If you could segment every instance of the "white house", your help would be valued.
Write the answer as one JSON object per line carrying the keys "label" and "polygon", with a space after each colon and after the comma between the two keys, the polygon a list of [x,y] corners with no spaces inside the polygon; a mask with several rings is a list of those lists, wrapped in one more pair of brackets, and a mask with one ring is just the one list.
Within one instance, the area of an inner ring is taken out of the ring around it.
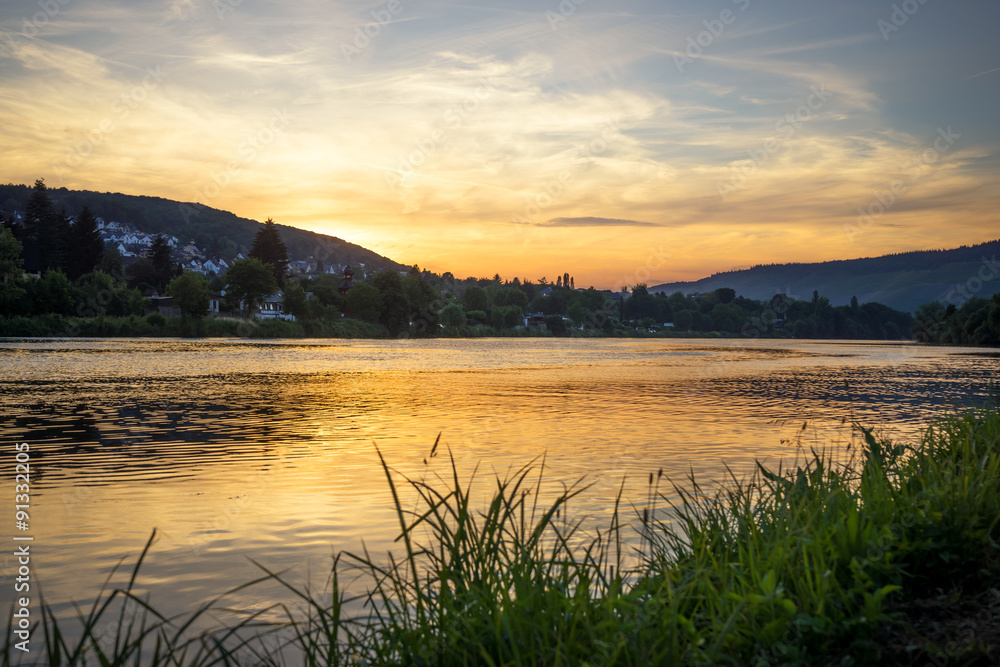
{"label": "white house", "polygon": [[283,293],[279,291],[278,293],[269,296],[265,298],[258,314],[258,319],[270,319],[294,321],[296,317],[283,311]]}
{"label": "white house", "polygon": [[110,222],[106,222],[101,218],[96,218],[99,230],[106,230],[109,232],[122,232],[126,231],[125,225],[119,222],[112,221]]}

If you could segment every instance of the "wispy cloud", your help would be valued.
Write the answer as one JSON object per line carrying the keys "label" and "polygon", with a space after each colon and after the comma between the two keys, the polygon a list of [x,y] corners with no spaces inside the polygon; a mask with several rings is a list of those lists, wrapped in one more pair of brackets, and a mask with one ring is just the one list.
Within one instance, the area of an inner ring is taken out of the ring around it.
{"label": "wispy cloud", "polygon": [[634,220],[596,217],[589,216],[585,217],[568,217],[554,218],[538,224],[545,227],[657,227],[661,226],[656,223]]}
{"label": "wispy cloud", "polygon": [[859,44],[878,41],[879,36],[870,32],[857,35],[832,39],[824,40],[773,48],[766,48],[758,53],[763,56],[771,56],[835,48],[839,48],[847,46],[853,46]]}
{"label": "wispy cloud", "polygon": [[994,69],[987,70],[983,72],[966,77],[966,79],[971,79],[990,74],[997,72],[1000,72],[1000,68],[992,68]]}

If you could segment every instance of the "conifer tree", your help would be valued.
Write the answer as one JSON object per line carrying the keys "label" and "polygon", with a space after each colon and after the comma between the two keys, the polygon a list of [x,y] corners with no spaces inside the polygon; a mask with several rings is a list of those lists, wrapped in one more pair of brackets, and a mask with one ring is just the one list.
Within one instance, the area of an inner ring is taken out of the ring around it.
{"label": "conifer tree", "polygon": [[39,263],[39,269],[43,272],[50,268],[59,268],[61,264],[60,257],[59,218],[50,199],[43,179],[37,179],[26,205],[24,225],[25,229],[24,246],[32,245],[37,248]]}
{"label": "conifer tree", "polygon": [[274,274],[275,281],[279,287],[283,286],[287,278],[287,269],[289,261],[287,249],[273,220],[268,218],[261,229],[256,233],[249,256],[271,266]]}
{"label": "conifer tree", "polygon": [[79,213],[75,222],[67,236],[69,240],[65,249],[65,263],[68,277],[73,280],[96,269],[100,263],[104,250],[104,244],[98,231],[96,218],[87,206],[83,206]]}
{"label": "conifer tree", "polygon": [[69,217],[66,212],[63,206],[55,218],[54,232],[53,232],[56,243],[55,256],[55,262],[51,268],[59,269],[64,273],[69,274],[69,267],[73,251],[72,225]]}
{"label": "conifer tree", "polygon": [[175,270],[172,262],[170,246],[162,234],[158,234],[153,243],[150,250],[150,258],[156,277],[156,289],[162,293],[166,286],[175,275]]}

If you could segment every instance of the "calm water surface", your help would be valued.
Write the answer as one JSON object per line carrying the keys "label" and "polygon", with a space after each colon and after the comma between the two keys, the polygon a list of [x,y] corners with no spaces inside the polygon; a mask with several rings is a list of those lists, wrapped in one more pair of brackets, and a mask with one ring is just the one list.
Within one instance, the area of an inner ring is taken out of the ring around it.
{"label": "calm water surface", "polygon": [[[797,446],[848,444],[854,420],[900,438],[913,438],[927,420],[955,406],[985,401],[989,383],[1000,375],[1000,358],[981,351],[892,344],[828,342],[497,339],[480,340],[279,342],[74,339],[0,342],[0,396],[5,452],[12,463],[12,441],[31,443],[33,568],[44,594],[65,616],[73,613],[70,601],[90,601],[118,561],[132,562],[155,527],[159,535],[139,581],[162,610],[178,613],[261,574],[247,557],[322,589],[335,551],[392,548],[398,528],[375,444],[398,472],[419,478],[446,472],[446,452],[424,463],[439,432],[465,475],[478,465],[482,479],[511,471],[542,455],[551,485],[582,479],[592,484],[573,510],[597,522],[606,520],[623,479],[626,499],[643,504],[649,472],[660,470],[678,480],[691,471],[705,481],[723,479],[727,465],[738,472],[749,470],[754,459],[794,458]],[[273,586],[262,586],[230,597],[232,607],[254,610],[288,598]],[[0,603],[9,608],[16,562],[3,555]],[[12,466],[4,464],[4,499],[13,495]]]}

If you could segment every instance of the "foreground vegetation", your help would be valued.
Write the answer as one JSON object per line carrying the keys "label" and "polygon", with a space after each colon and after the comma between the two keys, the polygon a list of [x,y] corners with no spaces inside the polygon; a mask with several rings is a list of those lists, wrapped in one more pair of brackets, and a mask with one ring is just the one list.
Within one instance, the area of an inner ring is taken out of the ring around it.
{"label": "foreground vegetation", "polygon": [[[813,451],[790,469],[759,467],[754,475],[710,491],[691,478],[673,488],[681,502],[656,510],[666,480],[650,473],[650,496],[631,522],[619,504],[609,525],[591,533],[566,517],[567,504],[583,490],[575,486],[548,503],[531,466],[495,483],[492,501],[482,508],[472,500],[474,482],[461,479],[452,462],[449,478],[434,484],[402,478],[385,466],[400,524],[401,553],[382,559],[365,554],[342,554],[336,558],[330,588],[323,595],[285,584],[301,604],[284,609],[286,623],[264,625],[253,615],[191,638],[191,631],[211,610],[225,606],[224,598],[181,619],[164,619],[151,602],[134,594],[136,573],[125,589],[106,592],[72,629],[45,606],[32,641],[49,664],[386,664],[494,665],[771,664],[998,664],[1000,647],[1000,411],[995,408],[956,415],[930,426],[914,447],[888,443],[862,429],[859,445],[846,455]],[[360,567],[368,587],[361,597],[348,597],[340,583],[349,568],[354,577]],[[1,664],[18,664],[11,616]],[[367,611],[358,617],[345,611],[363,603]],[[630,555],[625,544],[641,542],[641,553]],[[408,511],[414,493],[421,500],[417,511]],[[265,569],[262,578],[284,581]],[[110,621],[112,633],[97,631]]]}

